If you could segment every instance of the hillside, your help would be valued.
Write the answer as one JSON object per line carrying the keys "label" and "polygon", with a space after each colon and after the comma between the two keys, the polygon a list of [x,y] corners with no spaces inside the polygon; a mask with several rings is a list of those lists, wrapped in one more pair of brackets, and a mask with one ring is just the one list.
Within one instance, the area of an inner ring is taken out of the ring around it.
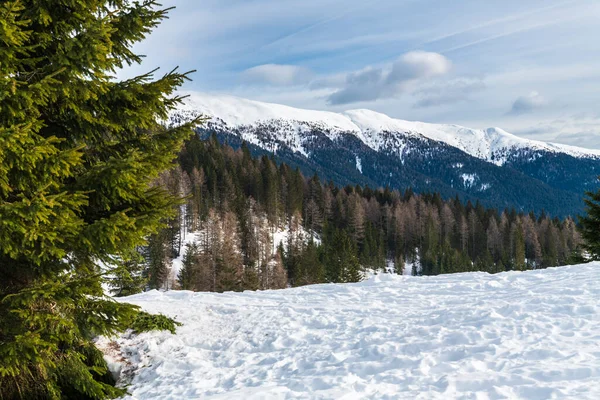
{"label": "hillside", "polygon": [[600,329],[600,307],[596,298],[600,292],[600,262],[584,265],[525,272],[508,272],[494,275],[471,273],[431,277],[413,277],[379,275],[358,284],[332,284],[274,291],[234,293],[150,292],[122,299],[151,312],[160,312],[175,318],[184,324],[175,335],[163,332],[121,337],[110,348],[112,362],[124,356],[122,385],[129,384],[130,399],[171,399],[194,398],[227,399],[359,399],[414,399],[487,398],[538,399],[560,398],[595,399],[600,398],[600,355],[597,347]]}
{"label": "hillside", "polygon": [[474,129],[453,125],[432,124],[399,120],[368,110],[352,110],[341,113],[305,110],[225,96],[201,95],[196,94],[171,114],[171,123],[177,123],[202,114],[210,119],[197,130],[203,138],[216,133],[220,140],[239,147],[243,141],[249,143],[255,154],[274,153],[279,160],[300,167],[307,176],[317,172],[321,177],[341,185],[356,184],[403,189],[410,187],[417,192],[440,192],[446,199],[458,195],[464,200],[479,200],[488,206],[498,208],[513,207],[518,210],[539,212],[543,209],[557,216],[575,215],[583,210],[582,196],[585,191],[595,189],[600,171],[600,151],[525,139],[511,134],[499,128]]}

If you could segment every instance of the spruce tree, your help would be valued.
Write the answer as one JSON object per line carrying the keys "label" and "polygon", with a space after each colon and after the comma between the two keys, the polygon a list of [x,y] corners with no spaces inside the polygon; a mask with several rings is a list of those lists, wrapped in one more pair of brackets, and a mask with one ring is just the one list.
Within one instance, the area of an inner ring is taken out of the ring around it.
{"label": "spruce tree", "polygon": [[117,69],[142,60],[130,47],[143,39],[167,14],[155,1],[133,2],[126,0],[10,0],[0,3],[0,212],[0,399],[100,399],[118,396],[123,392],[111,386],[105,363],[92,341],[96,335],[110,335],[125,329],[137,312],[134,306],[116,302],[105,296],[101,285],[102,271],[98,265],[110,265],[116,259],[123,259],[159,226],[160,220],[171,212],[176,200],[162,189],[149,184],[161,172],[169,167],[184,139],[191,134],[191,124],[167,129],[158,123],[181,99],[172,92],[186,80],[186,74],[171,72],[155,80],[151,73],[121,82],[112,76]]}
{"label": "spruce tree", "polygon": [[195,290],[199,279],[199,275],[200,253],[198,243],[194,242],[186,245],[182,262],[182,266],[177,277],[178,282],[182,290]]}
{"label": "spruce tree", "polygon": [[586,193],[587,198],[585,199],[586,207],[586,215],[580,218],[581,232],[584,243],[583,247],[587,252],[589,257],[593,260],[600,260],[600,189],[599,191]]}
{"label": "spruce tree", "polygon": [[128,296],[142,292],[148,283],[144,272],[147,266],[143,257],[137,250],[133,250],[130,256],[124,259],[118,259],[114,268],[111,268],[111,273],[107,276],[106,280],[110,288],[112,295],[116,297]]}
{"label": "spruce tree", "polygon": [[172,249],[170,239],[170,229],[160,229],[158,233],[154,234],[149,237],[147,246],[145,248],[146,267],[145,274],[150,289],[161,289],[166,287],[168,283],[169,273],[171,269],[172,265],[171,253]]}
{"label": "spruce tree", "polygon": [[325,273],[324,268],[319,258],[319,251],[315,242],[311,239],[307,244],[300,257],[299,256],[298,272],[295,285],[299,286],[320,283],[324,281],[325,277]]}

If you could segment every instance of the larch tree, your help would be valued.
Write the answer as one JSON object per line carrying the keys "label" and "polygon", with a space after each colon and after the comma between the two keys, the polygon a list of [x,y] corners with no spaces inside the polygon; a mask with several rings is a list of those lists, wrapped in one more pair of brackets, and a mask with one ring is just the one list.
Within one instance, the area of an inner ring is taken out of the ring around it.
{"label": "larch tree", "polygon": [[362,203],[361,197],[357,193],[352,193],[348,198],[348,204],[347,209],[348,213],[347,217],[349,230],[353,240],[358,244],[362,244],[364,238],[365,220],[365,210]]}
{"label": "larch tree", "polygon": [[232,212],[226,212],[221,221],[219,240],[220,245],[217,260],[218,269],[217,278],[218,282],[217,291],[221,292],[230,291],[238,291],[242,289],[241,285],[243,278],[243,263],[238,231],[238,223],[236,215]]}
{"label": "larch tree", "polygon": [[283,289],[287,287],[288,278],[281,258],[281,253],[278,251],[269,263],[268,267],[271,271],[272,280],[269,284],[269,289]]}
{"label": "larch tree", "polygon": [[487,241],[486,245],[487,249],[490,253],[495,261],[499,261],[501,257],[502,253],[502,235],[497,223],[496,218],[492,216],[489,220],[488,227],[486,233]]}
{"label": "larch tree", "polygon": [[522,271],[526,270],[527,266],[526,261],[526,251],[525,240],[521,223],[514,223],[512,228],[511,235],[513,236],[514,250],[513,269],[515,270]]}
{"label": "larch tree", "polygon": [[221,228],[220,229],[221,219],[215,209],[210,209],[205,224],[205,229],[201,244],[202,249],[206,252],[206,259],[208,266],[209,286],[209,291],[216,291],[217,287],[218,273],[219,275],[218,259],[220,252]]}
{"label": "larch tree", "polygon": [[170,213],[178,200],[150,182],[170,166],[184,139],[192,133],[191,124],[167,129],[159,123],[181,99],[172,93],[187,77],[174,71],[156,79],[150,74],[120,81],[113,76],[116,70],[142,60],[130,48],[142,39],[168,15],[155,1],[133,2],[126,0],[8,0],[0,3],[0,203],[0,399],[104,399],[124,393],[110,385],[106,364],[91,340],[98,335],[110,335],[126,329],[137,312],[136,307],[106,298],[101,285],[103,272],[99,265],[111,266],[117,259],[126,260],[129,253],[159,227],[161,219]]}
{"label": "larch tree", "polygon": [[194,168],[192,172],[191,178],[192,184],[192,195],[191,206],[189,211],[191,220],[191,231],[197,231],[200,227],[200,222],[203,215],[203,211],[202,207],[203,201],[203,193],[205,181],[205,176],[204,171],[202,168],[199,170]]}

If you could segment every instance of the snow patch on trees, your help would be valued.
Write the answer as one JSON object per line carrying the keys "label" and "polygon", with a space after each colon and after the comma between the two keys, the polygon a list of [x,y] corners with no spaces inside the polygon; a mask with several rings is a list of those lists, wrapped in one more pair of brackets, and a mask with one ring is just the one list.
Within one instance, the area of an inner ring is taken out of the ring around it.
{"label": "snow patch on trees", "polygon": [[362,174],[363,171],[362,166],[362,159],[361,161],[360,157],[356,156],[356,167],[358,171]]}
{"label": "snow patch on trees", "polygon": [[478,178],[477,174],[461,174],[461,176],[460,176],[463,181],[463,184],[465,188],[470,188],[474,186],[475,184],[476,179]]}

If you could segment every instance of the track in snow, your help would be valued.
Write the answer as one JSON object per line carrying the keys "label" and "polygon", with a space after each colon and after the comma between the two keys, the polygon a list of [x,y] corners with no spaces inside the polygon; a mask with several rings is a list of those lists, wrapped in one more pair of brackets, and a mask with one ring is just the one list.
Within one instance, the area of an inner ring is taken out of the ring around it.
{"label": "track in snow", "polygon": [[585,265],[522,273],[514,272],[492,275],[477,273],[424,277],[381,275],[359,284],[331,284],[276,291],[216,294],[183,292],[152,292],[125,298],[149,311],[164,313],[184,323],[176,335],[152,333],[117,340],[133,364],[134,377],[129,388],[131,399],[520,399],[600,399],[600,262]]}

